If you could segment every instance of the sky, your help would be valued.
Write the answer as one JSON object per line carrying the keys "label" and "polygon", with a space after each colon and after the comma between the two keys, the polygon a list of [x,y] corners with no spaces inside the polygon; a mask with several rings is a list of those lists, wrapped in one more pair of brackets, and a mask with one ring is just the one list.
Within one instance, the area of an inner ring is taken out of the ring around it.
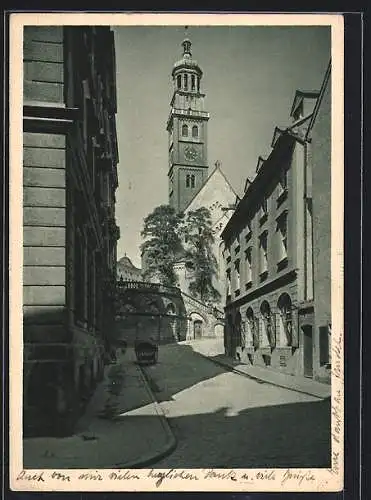
{"label": "sky", "polygon": [[[324,26],[189,26],[188,35],[192,42],[192,54],[204,72],[200,90],[205,93],[205,108],[210,114],[208,129],[208,146],[209,174],[213,170],[215,162],[219,159],[223,171],[237,193],[242,195],[246,177],[254,178],[258,156],[268,156],[275,126],[285,127],[289,122],[289,114],[296,90],[319,90],[331,56],[331,28]],[[140,233],[143,227],[143,219],[158,205],[168,203],[168,139],[166,126],[173,89],[171,74],[174,63],[182,57],[181,43],[185,35],[184,26],[122,26],[114,28],[117,72],[117,96],[118,106],[116,120],[119,155],[118,172],[119,186],[116,192],[116,219],[121,231],[117,252],[118,260],[126,253],[136,267],[141,266],[139,245],[143,242]]]}

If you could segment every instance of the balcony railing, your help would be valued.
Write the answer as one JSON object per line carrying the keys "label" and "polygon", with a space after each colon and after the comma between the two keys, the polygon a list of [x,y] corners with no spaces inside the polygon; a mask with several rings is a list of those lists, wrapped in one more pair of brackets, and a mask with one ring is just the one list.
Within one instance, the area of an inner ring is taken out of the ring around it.
{"label": "balcony railing", "polygon": [[123,281],[119,280],[117,283],[118,290],[124,291],[128,290],[149,291],[161,293],[166,293],[179,294],[181,293],[179,288],[170,286],[167,286],[160,283],[155,283],[139,281]]}
{"label": "balcony railing", "polygon": [[171,115],[181,115],[186,116],[192,114],[190,115],[197,116],[207,118],[210,116],[208,112],[191,109],[187,109],[187,110],[177,108],[173,108],[171,111]]}

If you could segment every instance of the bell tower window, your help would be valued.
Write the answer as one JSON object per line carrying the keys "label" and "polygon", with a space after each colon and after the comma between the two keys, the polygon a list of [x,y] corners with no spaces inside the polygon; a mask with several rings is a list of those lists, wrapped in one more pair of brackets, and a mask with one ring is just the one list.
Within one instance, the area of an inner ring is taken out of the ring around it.
{"label": "bell tower window", "polygon": [[182,127],[182,136],[184,137],[188,137],[188,126],[185,124],[183,124]]}
{"label": "bell tower window", "polygon": [[188,76],[186,73],[184,76],[184,90],[188,90]]}
{"label": "bell tower window", "polygon": [[195,75],[191,75],[191,90],[194,91],[195,89]]}
{"label": "bell tower window", "polygon": [[177,88],[180,89],[181,87],[181,75],[178,75],[177,78]]}
{"label": "bell tower window", "polygon": [[192,137],[194,138],[198,138],[198,129],[197,125],[194,125],[192,128]]}

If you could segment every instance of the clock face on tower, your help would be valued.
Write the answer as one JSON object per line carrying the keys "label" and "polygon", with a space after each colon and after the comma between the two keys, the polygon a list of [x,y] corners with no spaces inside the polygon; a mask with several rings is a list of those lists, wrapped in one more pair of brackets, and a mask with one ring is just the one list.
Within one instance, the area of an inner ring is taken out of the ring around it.
{"label": "clock face on tower", "polygon": [[199,157],[199,153],[195,147],[191,146],[187,146],[184,150],[184,154],[185,158],[189,161],[196,161]]}

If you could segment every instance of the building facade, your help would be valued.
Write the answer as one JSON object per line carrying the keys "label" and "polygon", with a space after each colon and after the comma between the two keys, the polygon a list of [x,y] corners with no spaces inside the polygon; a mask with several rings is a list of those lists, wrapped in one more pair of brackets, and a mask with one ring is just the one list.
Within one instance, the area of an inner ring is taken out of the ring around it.
{"label": "building facade", "polygon": [[24,425],[26,433],[37,419],[45,428],[51,421],[62,434],[72,432],[74,423],[103,373],[104,352],[109,346],[109,320],[112,310],[112,293],[116,278],[116,244],[120,233],[115,221],[115,191],[118,185],[117,174],[118,159],[115,116],[116,112],[115,55],[113,32],[107,27],[30,27],[24,29],[24,70],[23,199],[24,253],[23,283],[24,389]]}
{"label": "building facade", "polygon": [[329,362],[331,321],[330,264],[330,175],[331,171],[330,154],[331,121],[330,104],[330,66],[319,92],[296,92],[291,111],[291,124],[284,130],[275,128],[270,156],[266,159],[259,158],[254,179],[246,183],[244,195],[222,233],[225,244],[224,256],[226,273],[225,346],[227,354],[252,364],[266,366],[292,374],[318,378],[326,377]]}

